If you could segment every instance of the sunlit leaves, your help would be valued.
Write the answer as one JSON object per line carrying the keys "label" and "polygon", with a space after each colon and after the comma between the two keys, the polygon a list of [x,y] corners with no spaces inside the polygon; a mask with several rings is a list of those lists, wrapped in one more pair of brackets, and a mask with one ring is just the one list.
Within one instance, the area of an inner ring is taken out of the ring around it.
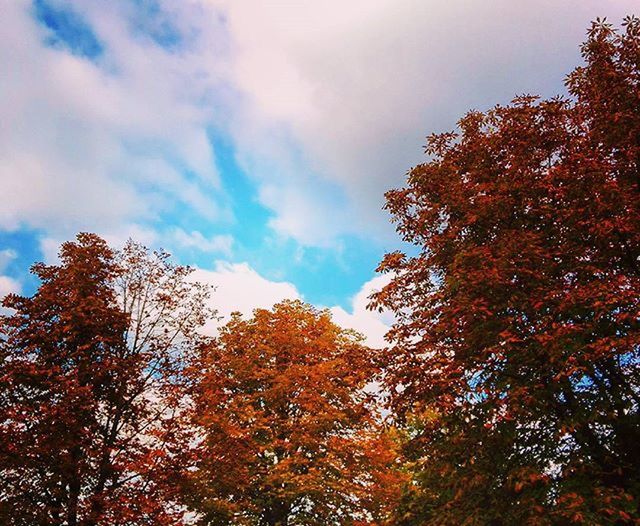
{"label": "sunlit leaves", "polygon": [[377,434],[372,404],[375,400],[364,389],[376,371],[377,353],[361,344],[361,336],[335,326],[328,313],[296,301],[280,303],[271,310],[256,310],[252,319],[245,320],[238,314],[224,327],[216,340],[204,348],[202,361],[193,373],[201,379],[195,393],[195,420],[204,432],[198,456],[198,468],[192,479],[193,504],[203,515],[202,524],[293,525],[367,524],[384,518],[397,490],[399,477],[393,466],[396,458],[390,436]]}

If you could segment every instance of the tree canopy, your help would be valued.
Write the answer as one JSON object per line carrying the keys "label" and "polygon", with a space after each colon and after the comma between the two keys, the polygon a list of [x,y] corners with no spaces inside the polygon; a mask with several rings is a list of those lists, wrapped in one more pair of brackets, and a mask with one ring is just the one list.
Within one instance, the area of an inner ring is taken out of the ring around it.
{"label": "tree canopy", "polygon": [[387,193],[387,208],[411,251],[387,253],[378,269],[391,279],[372,299],[371,309],[387,309],[395,316],[384,350],[367,347],[365,336],[335,324],[328,310],[290,299],[244,317],[236,312],[214,335],[201,332],[205,323],[217,318],[209,286],[194,282],[191,268],[172,263],[167,252],[153,252],[132,241],[116,251],[96,234],[83,233],[61,246],[59,263],[31,267],[40,284],[31,296],[7,295],[0,318],[0,523],[10,526],[200,525],[205,526],[383,526],[640,525],[640,19],[627,18],[620,32],[602,20],[594,23],[582,48],[584,63],[565,78],[568,96],[544,100],[527,94],[484,112],[471,111],[459,121],[457,130],[428,137],[426,162],[410,170],[405,186]]}
{"label": "tree canopy", "polygon": [[459,121],[459,131],[429,136],[427,150],[431,160],[411,170],[406,187],[387,193],[387,205],[404,240],[419,247],[419,254],[388,253],[379,269],[394,275],[389,285],[375,297],[373,306],[391,308],[399,320],[392,330],[387,379],[395,413],[411,430],[406,452],[416,468],[416,485],[406,500],[407,524],[620,524],[640,520],[639,332],[640,266],[640,20],[628,18],[621,34],[604,22],[595,22],[582,49],[585,64],[566,77],[570,98],[543,100],[527,95],[485,113],[472,111]]}
{"label": "tree canopy", "polygon": [[[198,508],[204,513],[202,523],[276,526],[293,525],[367,524],[384,517],[389,497],[394,490],[392,442],[384,436],[376,436],[371,405],[373,396],[364,389],[376,371],[376,352],[362,344],[362,336],[333,324],[329,314],[297,301],[288,301],[276,305],[272,310],[257,309],[249,321],[236,314],[212,343],[206,346],[196,373],[201,376],[195,396],[196,420],[205,435],[198,454],[198,470],[191,484]],[[388,487],[378,488],[381,480],[388,482]]]}
{"label": "tree canopy", "polygon": [[194,331],[208,311],[203,304],[208,294],[205,288],[185,281],[190,270],[168,263],[166,254],[149,252],[133,242],[115,254],[100,237],[90,234],[79,234],[76,241],[62,244],[59,265],[34,264],[33,271],[43,283],[32,297],[7,296],[3,304],[14,313],[0,318],[0,521],[6,525],[175,524],[182,512],[176,504],[176,489],[169,479],[180,459],[179,438],[185,432],[180,422],[183,391],[180,378],[189,344],[194,342]]}

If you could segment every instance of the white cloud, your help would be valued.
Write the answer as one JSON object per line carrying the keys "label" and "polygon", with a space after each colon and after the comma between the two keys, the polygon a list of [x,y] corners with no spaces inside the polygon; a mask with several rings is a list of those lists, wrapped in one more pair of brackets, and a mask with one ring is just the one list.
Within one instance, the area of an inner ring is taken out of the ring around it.
{"label": "white cloud", "polygon": [[[97,229],[96,233],[102,237],[112,249],[121,249],[129,239],[148,247],[153,247],[159,243],[159,235],[155,230],[142,226],[134,224],[120,224],[108,229]],[[62,243],[73,239],[73,236],[66,237],[58,236],[44,236],[39,239],[39,247],[43,262],[47,264],[59,264],[59,259],[58,255]]]}
{"label": "white cloud", "polygon": [[[278,213],[272,226],[309,244],[349,231],[385,237],[390,231],[386,215],[380,212],[384,191],[401,183],[406,170],[419,161],[426,134],[452,128],[459,117],[471,107],[485,108],[526,91],[552,96],[562,90],[562,79],[579,61],[578,47],[591,20],[604,14],[618,24],[626,13],[638,11],[637,0],[584,0],[527,2],[510,0],[475,1],[395,0],[260,2],[242,0],[211,0],[211,4],[225,11],[233,44],[232,82],[247,95],[247,103],[234,123],[235,136],[246,166],[261,180],[265,201]],[[336,192],[320,192],[318,181],[333,183],[343,191],[345,203],[336,204]],[[273,186],[284,196],[295,196],[296,207],[289,199],[273,199]]]}
{"label": "white cloud", "polygon": [[18,294],[21,292],[21,287],[19,282],[12,278],[4,275],[0,275],[0,315],[5,315],[13,313],[13,309],[9,309],[5,308],[1,305],[2,301],[6,295],[13,293]]}
{"label": "white cloud", "polygon": [[[2,301],[6,295],[12,293],[19,294],[21,291],[21,286],[20,282],[13,278],[5,275],[0,275],[0,315],[12,313],[10,309],[6,309],[1,306]],[[11,249],[0,250],[0,273],[4,272],[10,263],[18,257],[17,252]]]}
{"label": "white cloud", "polygon": [[[259,188],[260,200],[275,212],[271,227],[306,244],[329,246],[340,234],[359,233],[380,240],[392,232],[385,213],[380,211],[385,190],[401,183],[407,168],[420,161],[425,134],[450,127],[470,107],[484,108],[526,91],[550,96],[562,90],[562,78],[579,61],[578,46],[591,19],[604,14],[617,24],[624,15],[638,10],[637,0],[542,0],[440,1],[406,0],[259,2],[244,0],[159,0],[155,15],[147,16],[137,2],[92,0],[47,0],[54,5],[69,5],[86,18],[104,47],[104,55],[94,62],[42,44],[50,33],[33,19],[30,0],[0,2],[0,115],[0,179],[5,203],[0,211],[0,228],[36,227],[55,237],[66,237],[78,230],[112,231],[129,224],[152,224],[181,204],[208,221],[228,220],[230,214],[215,167],[215,157],[208,140],[209,131],[231,134],[241,164]],[[149,34],[166,24],[182,34],[183,45],[163,48]]]}
{"label": "white cloud", "polygon": [[[246,263],[232,263],[217,261],[213,270],[196,269],[192,275],[192,280],[213,285],[216,289],[211,299],[212,307],[218,310],[219,315],[223,316],[222,324],[229,320],[229,315],[236,310],[246,316],[250,316],[255,308],[271,308],[274,304],[286,299],[301,299],[301,295],[293,284],[285,282],[270,281],[259,274]],[[220,323],[210,322],[205,328],[206,333],[213,334]]]}
{"label": "white cloud", "polygon": [[14,279],[7,276],[0,276],[0,298],[2,298],[6,295],[12,293],[20,293],[21,287],[18,281]]}
{"label": "white cloud", "polygon": [[[0,69],[4,72],[0,80],[2,125],[0,129],[0,183],[3,189],[4,204],[0,212],[0,228],[14,229],[24,225],[44,229],[60,237],[66,237],[78,230],[114,230],[132,222],[155,220],[180,202],[209,220],[222,216],[218,175],[206,133],[214,112],[206,97],[219,81],[214,67],[202,68],[208,54],[196,49],[196,61],[187,53],[179,55],[135,36],[130,30],[123,10],[98,2],[82,1],[75,8],[85,14],[105,47],[104,56],[95,62],[43,44],[51,33],[32,18],[32,3],[26,0],[0,3]],[[203,46],[213,43],[217,31],[215,19],[203,20],[211,31],[197,43]]]}
{"label": "white cloud", "polygon": [[[212,321],[205,326],[204,333],[214,334],[219,326],[227,322],[231,313],[235,311],[241,312],[245,316],[251,316],[255,308],[270,308],[275,304],[286,299],[303,299],[301,294],[293,284],[283,281],[272,281],[263,277],[246,263],[232,263],[217,261],[213,270],[197,268],[192,275],[192,280],[213,285],[216,289],[211,298],[211,307],[215,308],[223,318],[220,322]],[[335,323],[345,328],[352,328],[365,335],[367,344],[376,347],[385,346],[384,336],[393,322],[393,317],[389,312],[380,313],[366,310],[370,294],[381,289],[389,280],[389,275],[377,276],[366,282],[351,300],[351,313],[338,306],[329,308]]]}
{"label": "white cloud", "polygon": [[340,326],[354,329],[366,336],[368,345],[374,347],[381,348],[386,345],[384,338],[385,334],[390,328],[394,321],[394,317],[391,313],[386,311],[381,313],[368,310],[367,306],[370,301],[369,297],[374,293],[382,289],[390,281],[390,275],[379,275],[366,282],[355,296],[351,299],[351,313],[347,312],[341,307],[335,306],[330,309],[335,322]]}
{"label": "white cloud", "polygon": [[46,264],[50,265],[57,264],[60,262],[58,255],[59,254],[60,246],[63,241],[49,237],[45,237],[40,239],[39,244],[40,253],[42,254],[42,261]]}

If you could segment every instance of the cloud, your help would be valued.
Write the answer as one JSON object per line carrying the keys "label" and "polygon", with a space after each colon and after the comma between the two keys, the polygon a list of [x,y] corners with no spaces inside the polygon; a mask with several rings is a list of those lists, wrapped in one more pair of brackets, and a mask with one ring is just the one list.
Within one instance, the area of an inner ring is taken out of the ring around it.
{"label": "cloud", "polygon": [[[15,278],[0,274],[0,304],[3,298],[8,294],[12,293],[19,294],[21,291],[21,284]],[[0,250],[0,273],[4,272],[12,261],[14,261],[18,256],[17,252],[11,249]],[[11,311],[0,306],[0,315],[10,313]]]}
{"label": "cloud", "polygon": [[[114,3],[105,8],[102,2],[48,2],[52,13],[73,13],[94,31],[103,48],[101,56],[91,58],[57,45],[46,46],[57,35],[35,19],[30,1],[18,0],[0,4],[0,67],[2,71],[0,109],[3,123],[0,127],[0,182],[3,188],[4,203],[0,213],[0,229],[16,229],[24,226],[43,229],[62,238],[78,230],[114,231],[127,224],[156,221],[179,205],[186,206],[212,221],[225,213],[213,152],[208,139],[208,127],[215,113],[207,99],[218,83],[214,67],[201,68],[208,55],[198,47],[193,60],[189,51],[177,54],[149,40],[138,38],[129,26],[128,13]],[[211,30],[196,43],[201,46],[212,44],[216,29],[215,19],[202,20]]]}
{"label": "cloud", "polygon": [[393,231],[382,208],[384,191],[401,183],[408,168],[421,161],[425,134],[449,128],[468,108],[485,108],[525,91],[553,95],[562,90],[562,78],[579,61],[578,46],[591,19],[605,14],[614,22],[637,10],[637,0],[493,1],[454,0],[450,2],[407,0],[256,2],[244,0],[203,0],[142,2],[87,0],[38,0],[37,6],[67,16],[55,31],[38,21],[30,0],[0,2],[0,91],[0,179],[5,203],[0,211],[0,229],[16,229],[23,226],[45,230],[48,236],[62,238],[78,230],[117,231],[127,225],[152,226],[175,219],[183,207],[198,218],[198,225],[232,219],[209,136],[213,133],[229,138],[262,203],[274,212],[270,227],[306,245],[333,246],[340,235],[357,234],[383,244]]}
{"label": "cloud", "polygon": [[[405,172],[421,160],[424,137],[430,132],[451,129],[458,118],[470,108],[486,108],[523,92],[554,95],[562,90],[562,78],[579,62],[578,47],[591,20],[604,14],[617,23],[625,14],[639,10],[636,0],[607,1],[587,0],[525,2],[512,0],[474,1],[374,0],[345,2],[337,0],[261,3],[239,0],[211,0],[211,4],[225,12],[233,45],[232,82],[247,96],[242,115],[236,117],[234,133],[246,166],[261,181],[265,202],[277,212],[273,227],[306,243],[327,242],[325,238],[351,232],[383,238],[391,231],[385,214],[380,212],[384,191],[402,183]],[[295,196],[297,208],[287,199],[274,199],[273,185],[286,196]],[[330,193],[321,190],[331,183],[339,190]],[[336,194],[345,201],[336,205]]]}
{"label": "cloud", "polygon": [[367,339],[367,344],[373,347],[381,348],[386,345],[384,338],[385,334],[390,328],[394,321],[394,317],[391,313],[386,311],[382,313],[368,310],[367,307],[371,294],[380,290],[390,281],[390,274],[377,276],[366,282],[358,293],[351,299],[351,314],[338,305],[330,309],[335,322],[343,327],[355,329],[365,335]]}
{"label": "cloud", "polygon": [[174,241],[176,245],[183,248],[194,249],[202,252],[221,253],[227,256],[231,255],[234,241],[232,236],[228,235],[217,235],[209,237],[205,237],[200,231],[194,230],[187,232],[180,228],[175,228],[171,231],[170,236]]}
{"label": "cloud", "polygon": [[[160,240],[158,234],[155,230],[134,224],[119,224],[107,229],[96,229],[94,232],[103,237],[110,247],[114,249],[121,249],[129,239],[148,247],[152,247],[158,245]],[[39,248],[42,257],[42,261],[47,264],[59,264],[59,259],[58,254],[62,244],[66,241],[71,240],[73,236],[45,236],[38,238]]]}
{"label": "cloud", "polygon": [[[230,314],[236,310],[246,316],[250,316],[255,308],[271,308],[274,304],[286,299],[301,299],[301,295],[293,284],[283,281],[270,281],[259,274],[246,263],[232,263],[217,261],[212,271],[198,268],[192,273],[192,280],[203,283],[210,284],[216,288],[211,300],[211,306],[218,310],[219,315],[223,317],[222,324],[229,320]],[[220,324],[212,321],[203,329],[208,334],[214,334]]]}
{"label": "cloud", "polygon": [[7,276],[0,276],[0,298],[2,298],[6,295],[12,293],[20,293],[21,287],[18,281],[14,279]]}
{"label": "cloud", "polygon": [[0,275],[0,315],[9,315],[16,311],[9,309],[5,308],[1,305],[2,301],[6,295],[11,294],[20,294],[21,290],[21,286],[18,281],[8,276]]}
{"label": "cloud", "polygon": [[[192,275],[192,280],[212,285],[216,289],[211,298],[211,307],[215,308],[223,318],[220,322],[212,321],[205,326],[205,333],[214,334],[219,326],[227,322],[232,311],[239,311],[245,316],[251,316],[255,308],[270,308],[275,304],[286,299],[304,299],[294,284],[284,281],[272,281],[260,275],[246,263],[232,263],[217,261],[213,270],[197,268]],[[366,309],[368,298],[373,292],[381,289],[389,280],[389,275],[377,276],[366,282],[351,300],[351,313],[338,306],[330,307],[330,311],[335,323],[345,328],[352,328],[365,335],[368,345],[382,348],[385,344],[384,336],[393,322],[393,317],[389,312],[382,313],[372,312]]]}
{"label": "cloud", "polygon": [[0,272],[3,272],[11,262],[15,260],[18,256],[17,252],[12,249],[5,249],[0,251]]}

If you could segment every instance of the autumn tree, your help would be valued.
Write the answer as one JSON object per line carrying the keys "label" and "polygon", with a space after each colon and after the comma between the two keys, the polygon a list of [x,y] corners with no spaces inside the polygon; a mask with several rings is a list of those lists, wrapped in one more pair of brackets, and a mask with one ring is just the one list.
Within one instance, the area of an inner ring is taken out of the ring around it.
{"label": "autumn tree", "polygon": [[59,265],[35,264],[32,270],[42,282],[33,297],[8,296],[3,305],[14,312],[0,320],[0,523],[10,525],[93,525],[178,524],[182,510],[175,503],[174,485],[170,480],[180,462],[182,404],[181,378],[186,349],[195,345],[196,329],[208,314],[204,304],[209,292],[202,286],[188,282],[189,269],[171,264],[164,253],[152,253],[132,242],[115,254],[100,237],[90,234],[79,234],[76,241],[62,244]]}
{"label": "autumn tree", "polygon": [[416,474],[396,518],[398,524],[478,525],[543,524],[640,524],[640,386],[639,379],[640,320],[640,20],[627,18],[620,33],[603,21],[594,23],[582,48],[584,63],[566,78],[570,97],[544,100],[525,95],[485,113],[472,111],[460,120],[458,132],[433,135],[428,139],[429,160],[410,171],[406,187],[388,192],[387,203],[403,239],[417,248],[415,254],[389,253],[379,267],[392,275],[391,283],[375,296],[372,306],[392,308],[399,320],[391,331],[387,379],[394,409],[407,431],[406,455]]}
{"label": "autumn tree", "polygon": [[195,395],[195,421],[202,430],[198,468],[190,483],[191,505],[199,512],[200,525],[254,525],[269,526],[370,524],[385,516],[397,486],[394,464],[396,458],[389,437],[375,432],[371,403],[373,399],[365,388],[376,369],[375,352],[362,344],[362,338],[354,332],[342,329],[333,323],[328,312],[320,311],[298,301],[286,301],[269,310],[258,309],[248,321],[236,313],[211,345],[203,350],[201,367],[194,372],[199,379]]}

